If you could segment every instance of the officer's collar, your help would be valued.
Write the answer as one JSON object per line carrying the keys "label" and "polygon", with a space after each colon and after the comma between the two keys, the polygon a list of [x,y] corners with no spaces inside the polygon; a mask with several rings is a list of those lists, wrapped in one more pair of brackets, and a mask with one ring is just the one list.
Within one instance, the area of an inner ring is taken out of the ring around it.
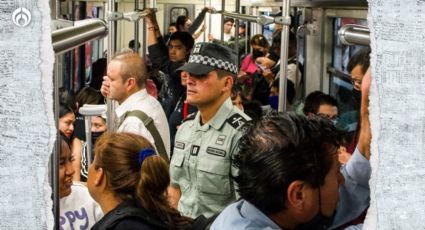
{"label": "officer's collar", "polygon": [[218,111],[215,114],[212,119],[205,124],[201,126],[201,116],[199,110],[194,120],[193,124],[196,125],[197,129],[202,131],[206,131],[208,130],[210,126],[217,130],[219,130],[225,122],[229,114],[232,110],[233,109],[233,105],[231,100],[230,96],[220,107]]}

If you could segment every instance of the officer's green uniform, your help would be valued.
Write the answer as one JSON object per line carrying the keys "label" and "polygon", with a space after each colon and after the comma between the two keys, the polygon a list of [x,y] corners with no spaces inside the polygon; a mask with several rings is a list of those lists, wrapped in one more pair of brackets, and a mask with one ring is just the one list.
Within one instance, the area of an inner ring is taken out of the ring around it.
{"label": "officer's green uniform", "polygon": [[187,216],[196,217],[202,214],[208,217],[220,212],[229,204],[235,201],[237,196],[235,189],[235,183],[231,177],[237,175],[237,168],[233,165],[235,154],[237,154],[237,145],[238,141],[242,135],[241,128],[250,118],[234,106],[229,98],[223,104],[212,119],[207,123],[201,126],[200,119],[200,113],[197,114],[194,120],[184,122],[178,130],[176,135],[174,151],[170,167],[171,179],[171,186],[180,188],[182,194],[177,209]]}

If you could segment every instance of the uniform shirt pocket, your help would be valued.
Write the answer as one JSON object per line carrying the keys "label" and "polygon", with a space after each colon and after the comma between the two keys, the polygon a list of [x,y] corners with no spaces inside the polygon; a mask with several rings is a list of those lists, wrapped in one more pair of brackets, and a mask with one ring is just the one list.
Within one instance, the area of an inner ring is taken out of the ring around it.
{"label": "uniform shirt pocket", "polygon": [[171,186],[172,185],[176,187],[180,187],[180,189],[184,189],[184,188],[187,183],[185,183],[187,180],[185,171],[183,166],[185,157],[183,152],[177,151],[175,150],[171,161],[170,164]]}
{"label": "uniform shirt pocket", "polygon": [[206,195],[210,194],[223,195],[228,199],[228,196],[231,192],[229,173],[230,171],[230,163],[229,161],[204,158],[198,162],[198,186],[200,191]]}

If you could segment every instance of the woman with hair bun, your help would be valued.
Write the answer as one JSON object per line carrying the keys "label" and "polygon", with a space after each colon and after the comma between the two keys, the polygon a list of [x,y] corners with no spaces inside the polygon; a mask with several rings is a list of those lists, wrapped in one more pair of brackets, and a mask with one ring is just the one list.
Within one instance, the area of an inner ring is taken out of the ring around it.
{"label": "woman with hair bun", "polygon": [[160,156],[156,154],[153,146],[143,137],[138,135],[127,133],[105,133],[97,141],[95,147],[95,155],[93,163],[89,166],[88,186],[90,194],[100,205],[105,215],[92,229],[96,230],[111,229],[119,230],[120,229],[149,229],[189,229],[194,220],[180,215],[178,211],[170,207],[167,197],[167,188],[170,183],[169,170],[169,166]]}

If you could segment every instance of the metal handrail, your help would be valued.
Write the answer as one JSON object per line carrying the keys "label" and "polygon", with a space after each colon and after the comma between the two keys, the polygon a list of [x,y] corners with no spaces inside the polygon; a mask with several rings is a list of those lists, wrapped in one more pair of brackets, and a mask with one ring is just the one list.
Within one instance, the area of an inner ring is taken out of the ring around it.
{"label": "metal handrail", "polygon": [[346,24],[348,25],[345,25],[339,29],[338,34],[339,38],[343,44],[348,45],[369,45],[370,43],[370,31],[368,27],[364,26],[351,24]]}
{"label": "metal handrail", "polygon": [[52,44],[55,54],[57,55],[79,46],[89,41],[93,40],[100,39],[106,36],[108,32],[108,28],[105,21],[101,19],[88,19],[75,22],[73,26],[57,30],[52,32]]}

